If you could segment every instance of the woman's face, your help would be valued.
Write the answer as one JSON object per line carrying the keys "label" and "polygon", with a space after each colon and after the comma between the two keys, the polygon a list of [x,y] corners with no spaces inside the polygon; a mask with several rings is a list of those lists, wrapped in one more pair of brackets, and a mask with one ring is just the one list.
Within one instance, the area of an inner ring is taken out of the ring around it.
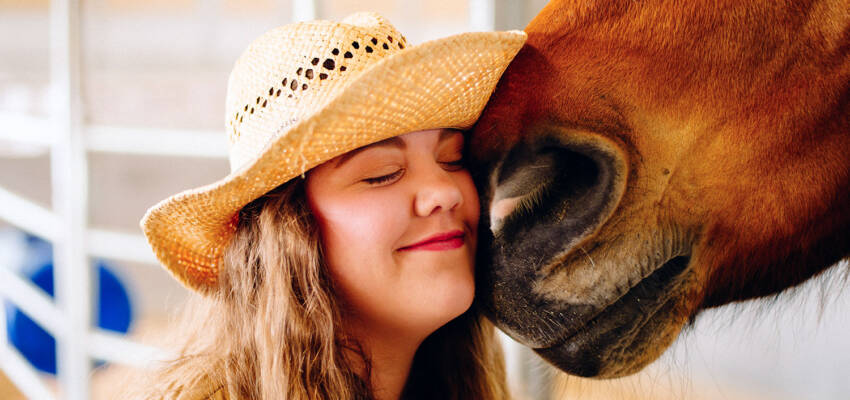
{"label": "woman's face", "polygon": [[306,178],[306,192],[311,209],[320,227],[324,256],[336,289],[346,307],[345,320],[360,329],[380,329],[386,332],[430,333],[466,310],[471,304],[474,293],[473,271],[479,213],[478,197],[469,173],[461,164],[464,137],[460,131],[441,129],[414,132],[385,140],[347,153],[312,169]]}

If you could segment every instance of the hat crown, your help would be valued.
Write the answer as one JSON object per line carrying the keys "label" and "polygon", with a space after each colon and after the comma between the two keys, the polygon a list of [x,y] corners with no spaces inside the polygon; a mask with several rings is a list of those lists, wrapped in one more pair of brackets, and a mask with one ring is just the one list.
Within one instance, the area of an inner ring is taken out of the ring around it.
{"label": "hat crown", "polygon": [[313,21],[293,24],[270,30],[255,40],[238,59],[228,81],[226,104],[226,125],[232,173],[259,156],[266,145],[276,138],[286,134],[290,128],[317,110],[342,91],[345,86],[370,66],[392,54],[403,51],[407,46],[406,39],[385,19],[376,13],[356,13],[339,22]]}

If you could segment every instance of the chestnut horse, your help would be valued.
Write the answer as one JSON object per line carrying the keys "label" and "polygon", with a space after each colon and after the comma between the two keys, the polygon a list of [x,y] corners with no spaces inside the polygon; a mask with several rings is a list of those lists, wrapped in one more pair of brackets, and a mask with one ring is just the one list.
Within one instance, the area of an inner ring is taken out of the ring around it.
{"label": "chestnut horse", "polygon": [[498,327],[566,372],[587,377],[615,377],[634,373],[657,358],[702,309],[772,295],[803,282],[850,255],[850,0],[724,0],[702,1],[552,0],[527,27],[528,42],[510,65],[471,136],[470,164],[480,191],[483,210],[479,267],[479,302]]}

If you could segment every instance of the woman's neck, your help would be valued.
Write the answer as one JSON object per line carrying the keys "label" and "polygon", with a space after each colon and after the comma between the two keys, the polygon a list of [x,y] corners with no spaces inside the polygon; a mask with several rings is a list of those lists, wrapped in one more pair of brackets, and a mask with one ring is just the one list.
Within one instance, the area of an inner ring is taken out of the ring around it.
{"label": "woman's neck", "polygon": [[369,344],[369,353],[371,357],[372,369],[371,373],[372,385],[376,400],[398,400],[407,381],[415,353],[421,341],[413,343],[406,343],[398,339],[396,344],[385,341]]}
{"label": "woman's neck", "polygon": [[[361,346],[365,356],[369,358],[371,373],[369,378],[376,400],[395,400],[399,399],[407,381],[415,354],[418,348],[427,335],[417,335],[389,329],[366,329],[362,326],[354,330],[355,338]],[[359,357],[354,357],[359,361],[354,364],[356,373],[365,379],[366,372],[365,365]]]}

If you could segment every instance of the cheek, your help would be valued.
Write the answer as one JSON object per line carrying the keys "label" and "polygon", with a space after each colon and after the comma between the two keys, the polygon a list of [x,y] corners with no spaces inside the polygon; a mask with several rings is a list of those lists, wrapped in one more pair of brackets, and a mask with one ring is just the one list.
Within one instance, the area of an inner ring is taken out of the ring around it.
{"label": "cheek", "polygon": [[404,231],[403,220],[393,208],[389,202],[370,201],[364,198],[364,201],[348,201],[336,203],[322,204],[314,213],[321,227],[323,241],[326,246],[326,251],[330,253],[344,253],[365,255],[378,251],[385,252],[391,250],[399,237]]}
{"label": "cheek", "polygon": [[392,255],[395,248],[399,246],[399,239],[404,234],[408,217],[400,206],[401,202],[384,196],[379,199],[368,196],[349,196],[345,198],[332,198],[327,196],[311,202],[312,211],[320,227],[322,244],[325,260],[332,278],[345,297],[355,296],[357,292],[374,290],[381,287],[380,283],[396,272]]}

